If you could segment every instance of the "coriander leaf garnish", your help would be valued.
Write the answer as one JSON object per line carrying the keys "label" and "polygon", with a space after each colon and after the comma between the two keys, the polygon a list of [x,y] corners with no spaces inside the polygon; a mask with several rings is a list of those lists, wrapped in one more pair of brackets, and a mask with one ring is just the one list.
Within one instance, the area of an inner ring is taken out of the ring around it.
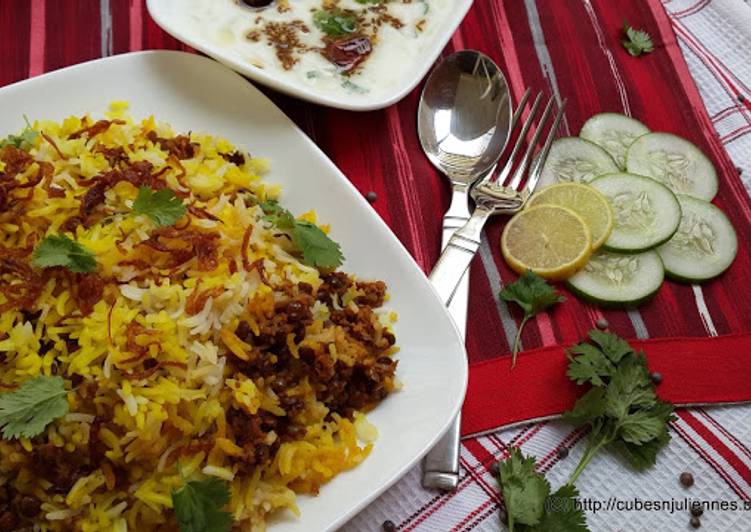
{"label": "coriander leaf garnish", "polygon": [[39,268],[64,267],[75,273],[85,273],[94,271],[96,268],[96,262],[94,254],[84,246],[63,235],[48,235],[34,249],[31,262],[33,266]]}
{"label": "coriander leaf garnish", "polygon": [[290,212],[282,207],[273,199],[259,204],[265,215],[263,219],[270,222],[278,228],[291,233],[292,240],[302,254],[302,262],[311,267],[331,269],[340,266],[344,259],[339,244],[334,241],[315,224],[305,221],[296,220]]}
{"label": "coriander leaf garnish", "polygon": [[10,145],[20,149],[28,149],[34,145],[39,134],[38,132],[33,129],[27,117],[24,115],[24,119],[26,126],[19,135],[9,135],[4,139],[0,140],[0,148]]}
{"label": "coriander leaf garnish", "polygon": [[543,475],[536,471],[534,457],[524,457],[519,449],[513,447],[508,458],[499,464],[500,482],[508,519],[509,532],[520,530],[524,532],[587,532],[586,520],[580,505],[575,504],[579,494],[574,486],[565,485],[552,494],[550,485]]}
{"label": "coriander leaf garnish", "polygon": [[634,467],[643,468],[654,464],[658,451],[669,441],[668,424],[673,418],[673,406],[658,399],[655,393],[643,353],[637,353],[623,340],[614,334],[593,330],[589,335],[592,342],[578,344],[568,351],[570,362],[567,375],[579,384],[588,383],[593,387],[579,398],[572,410],[564,413],[563,418],[578,426],[589,425],[591,429],[586,449],[568,484],[572,485],[596,453],[605,446],[615,446]]}
{"label": "coriander leaf garnish", "polygon": [[658,453],[669,441],[668,423],[673,419],[673,405],[657,399],[643,353],[636,353],[626,341],[611,333],[594,330],[589,333],[590,341],[579,344],[568,350],[570,362],[568,376],[580,384],[589,383],[592,387],[579,398],[572,410],[565,412],[563,418],[577,426],[589,425],[591,432],[582,458],[566,484],[551,494],[549,482],[536,470],[533,457],[524,458],[519,449],[512,449],[509,458],[499,464],[500,484],[507,511],[509,532],[588,532],[585,516],[574,483],[590,461],[602,447],[611,446],[619,450],[633,467],[641,469],[654,465]]}
{"label": "coriander leaf garnish", "polygon": [[579,384],[588,382],[595,386],[605,386],[604,378],[612,376],[618,363],[626,356],[635,353],[630,345],[615,334],[593,329],[588,333],[591,343],[583,342],[568,349],[569,355],[582,355],[575,357],[569,357],[570,361],[567,373],[569,378]]}
{"label": "coriander leaf garnish", "polygon": [[335,268],[341,265],[343,261],[343,257],[340,246],[326,235],[319,227],[312,223],[296,221],[294,229],[292,234],[294,242],[303,254],[303,263],[309,266],[320,268]]}
{"label": "coriander leaf garnish", "polygon": [[338,37],[352,33],[356,30],[357,22],[354,16],[337,7],[332,9],[316,11],[312,18],[315,26],[327,35],[333,37]]}
{"label": "coriander leaf garnish", "polygon": [[8,439],[21,437],[32,438],[42,433],[48,424],[54,420],[67,414],[69,409],[63,378],[56,376],[40,376],[26,381],[15,391],[0,394],[0,422],[3,438]]}
{"label": "coriander leaf garnish", "polygon": [[501,490],[503,495],[509,520],[509,529],[513,531],[515,523],[532,526],[538,524],[545,510],[544,503],[550,492],[550,485],[544,477],[535,471],[535,459],[531,457],[524,457],[518,448],[513,448],[508,458],[499,464]]}
{"label": "coriander leaf garnish", "polygon": [[158,226],[167,226],[175,224],[186,212],[187,208],[171,189],[165,188],[156,191],[147,187],[140,187],[136,198],[133,204],[133,211],[135,214],[146,215]]}
{"label": "coriander leaf garnish", "polygon": [[278,228],[284,230],[293,230],[295,223],[294,217],[290,212],[284,208],[275,200],[267,200],[266,202],[258,203],[265,215],[263,219],[270,222]]}
{"label": "coriander leaf garnish", "polygon": [[630,55],[637,57],[643,54],[652,52],[654,50],[654,46],[651,37],[646,31],[634,29],[625,21],[622,30],[623,36],[621,43]]}
{"label": "coriander leaf garnish", "polygon": [[579,493],[575,486],[563,485],[555,492],[548,496],[545,502],[546,511],[537,525],[531,528],[527,529],[527,532],[589,532],[585,515],[580,504],[578,504]]}
{"label": "coriander leaf garnish", "polygon": [[216,478],[210,478],[205,480],[188,482],[178,490],[172,492],[172,499],[175,515],[179,525],[180,532],[229,532],[232,526],[233,519],[230,513],[220,509],[229,502],[230,496],[229,486],[227,482]]}
{"label": "coriander leaf garnish", "polygon": [[514,302],[520,306],[525,313],[517,332],[512,351],[512,366],[515,365],[522,330],[529,319],[553,305],[565,301],[564,297],[531,270],[527,270],[517,281],[509,285],[501,291],[500,296],[505,301]]}

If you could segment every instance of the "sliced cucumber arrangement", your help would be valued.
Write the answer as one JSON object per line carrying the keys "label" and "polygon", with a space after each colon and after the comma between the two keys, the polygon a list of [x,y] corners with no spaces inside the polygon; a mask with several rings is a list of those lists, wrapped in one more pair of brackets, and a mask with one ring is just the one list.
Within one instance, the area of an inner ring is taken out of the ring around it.
{"label": "sliced cucumber arrangement", "polygon": [[718,180],[716,171],[710,160],[695,145],[684,139],[668,133],[649,133],[636,140],[629,148],[626,157],[626,164],[628,172],[652,177],[666,185],[677,194],[684,194],[708,201],[713,199],[718,189]]}
{"label": "sliced cucumber arrangement", "polygon": [[626,154],[628,149],[637,138],[650,132],[649,128],[637,120],[617,113],[603,113],[592,116],[583,126],[579,136],[604,148],[612,157],[621,170],[626,170]]}
{"label": "sliced cucumber arrangement", "polygon": [[682,217],[680,225],[674,236],[666,243],[659,247],[657,251],[662,259],[667,273],[670,278],[686,282],[704,281],[716,277],[727,269],[733,261],[737,252],[737,239],[735,231],[729,220],[721,210],[712,204],[686,195],[679,195],[678,199],[682,209]]}
{"label": "sliced cucumber arrangement", "polygon": [[635,254],[623,254],[599,251],[593,255],[583,269],[567,281],[568,288],[579,297],[600,306],[621,308],[637,306],[653,297],[663,283],[664,277],[664,268],[659,255],[654,250]]}
{"label": "sliced cucumber arrangement", "polygon": [[589,141],[575,137],[566,137],[555,140],[552,144],[540,177],[539,187],[557,183],[573,182],[578,183],[588,183],[597,177],[605,174],[617,172],[619,169],[612,157],[601,147]]}
{"label": "sliced cucumber arrangement", "polygon": [[[560,278],[568,276],[567,286],[576,296],[599,306],[621,308],[635,307],[655,296],[666,277],[682,282],[697,283],[715,278],[729,268],[738,253],[738,238],[730,221],[721,210],[710,202],[718,192],[718,174],[709,158],[694,144],[673,134],[650,131],[647,126],[635,119],[615,113],[600,113],[585,121],[578,138],[564,137],[553,142],[543,168],[539,168],[539,155],[532,168],[541,172],[539,186],[519,216],[537,209],[557,207],[575,214],[587,228],[591,236],[588,247],[589,257],[577,262],[563,263],[551,244],[580,244],[573,229],[561,228],[559,222],[543,216],[541,223],[548,233],[537,230],[528,231],[520,249],[536,246],[536,259],[562,263]],[[513,266],[504,247],[504,257]]]}
{"label": "sliced cucumber arrangement", "polygon": [[681,211],[679,203],[674,194],[665,186],[650,178],[624,173],[618,173],[603,176],[592,181],[590,185],[602,193],[609,201],[613,209],[615,222],[613,230],[603,247],[609,251],[629,252],[644,251],[668,241],[678,228],[681,218]]}

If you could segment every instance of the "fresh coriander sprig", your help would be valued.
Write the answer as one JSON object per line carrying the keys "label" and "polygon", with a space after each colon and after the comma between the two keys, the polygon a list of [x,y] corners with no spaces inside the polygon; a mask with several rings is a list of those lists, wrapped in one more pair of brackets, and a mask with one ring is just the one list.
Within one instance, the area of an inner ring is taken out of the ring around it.
{"label": "fresh coriander sprig", "polygon": [[86,273],[94,271],[96,267],[95,255],[88,249],[82,245],[64,235],[48,235],[36,246],[33,252],[31,262],[33,266],[39,268],[64,267],[75,273]]}
{"label": "fresh coriander sprig", "polygon": [[622,30],[623,36],[621,42],[623,46],[631,56],[637,57],[643,54],[650,53],[655,49],[650,35],[645,30],[638,30],[632,27],[625,21]]}
{"label": "fresh coriander sprig", "polygon": [[166,188],[158,190],[154,190],[147,187],[140,187],[132,208],[135,214],[146,215],[158,226],[167,226],[175,224],[186,212],[187,208],[171,189]]}
{"label": "fresh coriander sprig", "polygon": [[588,532],[585,516],[580,505],[575,504],[579,494],[574,486],[564,485],[551,495],[551,486],[545,477],[536,471],[535,461],[533,457],[524,457],[518,448],[513,448],[508,458],[499,464],[499,479],[508,518],[509,532]]}
{"label": "fresh coriander sprig", "polygon": [[674,418],[672,405],[658,399],[651,381],[644,354],[635,352],[628,343],[614,334],[593,329],[589,334],[590,341],[578,344],[569,350],[569,366],[567,375],[578,384],[588,383],[592,386],[576,403],[573,409],[564,413],[564,419],[578,426],[590,425],[591,430],[583,456],[569,479],[568,485],[572,485],[599,450],[607,446],[617,448],[631,465],[639,470],[654,465],[658,453],[670,439],[668,424]]}
{"label": "fresh coriander sprig", "polygon": [[339,8],[316,11],[313,16],[313,22],[315,26],[328,36],[335,37],[340,37],[354,32],[357,28],[357,21],[353,15]]}
{"label": "fresh coriander sprig", "polygon": [[524,312],[524,316],[516,334],[512,350],[512,368],[515,364],[518,352],[521,335],[524,327],[529,320],[552,305],[565,301],[565,297],[561,296],[558,292],[541,278],[530,270],[527,270],[517,281],[507,286],[500,292],[500,296],[503,300],[515,303],[521,307]]}
{"label": "fresh coriander sprig", "polygon": [[216,478],[209,478],[205,480],[187,482],[182,487],[171,494],[174,512],[178,523],[180,532],[230,532],[233,521],[232,514],[221,509],[230,501],[230,490],[227,482]]}
{"label": "fresh coriander sprig", "polygon": [[318,268],[335,268],[343,264],[343,257],[339,244],[334,241],[315,224],[305,221],[296,220],[290,212],[282,207],[274,199],[259,204],[265,214],[264,220],[269,221],[281,230],[290,232],[293,242],[302,254],[302,262],[307,265]]}
{"label": "fresh coriander sprig", "polygon": [[26,126],[19,135],[9,135],[4,139],[0,139],[0,148],[10,145],[20,149],[28,149],[34,146],[39,133],[33,129],[27,117],[23,116]]}
{"label": "fresh coriander sprig", "polygon": [[48,424],[54,420],[67,414],[69,409],[63,378],[56,376],[40,376],[26,381],[16,390],[0,394],[0,423],[3,438],[8,439],[23,437],[32,438],[42,433]]}

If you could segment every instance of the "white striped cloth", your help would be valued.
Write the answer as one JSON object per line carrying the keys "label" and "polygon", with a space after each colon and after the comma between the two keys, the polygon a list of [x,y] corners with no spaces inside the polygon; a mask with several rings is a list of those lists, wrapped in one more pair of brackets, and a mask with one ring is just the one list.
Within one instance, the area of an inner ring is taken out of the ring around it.
{"label": "white striped cloth", "polygon": [[[599,453],[577,483],[583,497],[607,502],[612,496],[626,502],[636,499],[662,501],[689,499],[737,504],[738,510],[708,509],[701,518],[702,529],[719,532],[751,532],[751,510],[744,511],[743,502],[751,503],[751,406],[733,406],[682,411],[672,427],[672,441],[660,456],[657,466],[643,473],[635,473],[627,469],[610,452]],[[495,531],[501,529],[499,510],[501,503],[497,483],[488,470],[488,463],[505,458],[508,446],[519,446],[525,454],[536,456],[541,469],[555,488],[565,482],[581,456],[585,434],[557,421],[527,426],[465,441],[462,450],[463,477],[459,488],[449,495],[424,490],[420,484],[420,468],[416,467],[364,511],[342,528],[343,532],[378,531],[387,519],[403,531]],[[743,99],[751,102],[751,4],[746,0],[663,0],[687,61],[719,136],[742,175],[747,190],[751,190],[751,107],[744,104]],[[606,531],[689,530],[690,515],[686,509],[654,511],[617,511],[603,509],[598,512],[587,512],[588,524],[594,532]],[[677,478],[684,471],[691,471],[696,481],[692,488],[684,488]],[[562,445],[572,450],[566,459],[557,458],[556,449]],[[712,334],[710,322],[706,333]]]}

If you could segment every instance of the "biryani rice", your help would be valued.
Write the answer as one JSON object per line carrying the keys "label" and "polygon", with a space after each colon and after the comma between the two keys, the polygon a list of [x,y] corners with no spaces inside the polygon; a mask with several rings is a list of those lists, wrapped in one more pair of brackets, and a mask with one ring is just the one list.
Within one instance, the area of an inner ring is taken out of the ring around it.
{"label": "biryani rice", "polygon": [[[230,483],[231,497],[228,507],[239,530],[264,530],[267,515],[284,509],[298,514],[296,493],[314,494],[338,473],[356,466],[367,457],[377,432],[362,415],[395,389],[393,315],[383,309],[384,283],[358,281],[352,276],[306,266],[288,235],[266,221],[260,203],[276,197],[280,191],[260,178],[268,170],[265,161],[239,153],[229,141],[205,134],[176,135],[170,126],[150,118],[135,122],[124,103],[115,103],[102,123],[87,116],[33,123],[33,129],[41,133],[25,157],[10,147],[0,148],[0,259],[25,271],[0,270],[0,354],[0,391],[9,392],[37,375],[60,375],[65,379],[70,413],[48,425],[44,433],[32,439],[0,439],[0,523],[10,513],[11,527],[35,525],[41,530],[126,531],[177,529],[172,509],[172,493],[189,480],[216,477]],[[96,254],[96,277],[55,269],[40,271],[19,267],[30,262],[32,249],[46,235],[65,234]],[[147,216],[131,214],[138,179],[173,190],[190,209],[172,228],[158,228]],[[17,504],[24,495],[41,503],[37,515],[19,515]],[[303,219],[316,222],[312,211]]]}

